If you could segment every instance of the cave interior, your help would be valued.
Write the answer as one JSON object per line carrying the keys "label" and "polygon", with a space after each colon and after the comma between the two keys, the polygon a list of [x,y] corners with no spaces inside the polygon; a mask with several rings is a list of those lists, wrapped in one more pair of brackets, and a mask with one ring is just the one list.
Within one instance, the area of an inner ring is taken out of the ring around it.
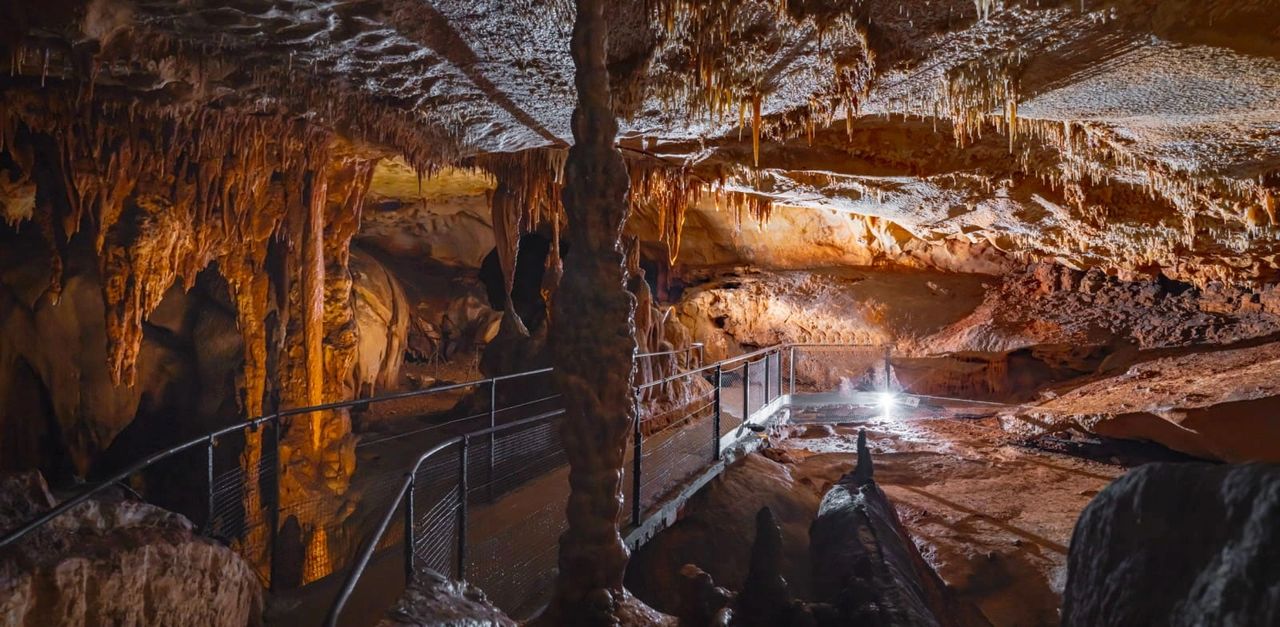
{"label": "cave interior", "polygon": [[0,613],[2,625],[795,625],[1280,625],[1280,0],[16,0],[0,3]]}

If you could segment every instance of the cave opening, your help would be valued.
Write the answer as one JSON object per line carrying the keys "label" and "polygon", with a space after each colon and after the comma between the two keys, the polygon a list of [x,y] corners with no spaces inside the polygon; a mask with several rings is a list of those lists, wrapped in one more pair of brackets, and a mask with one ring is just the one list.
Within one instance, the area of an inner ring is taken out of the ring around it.
{"label": "cave opening", "polygon": [[1279,624],[1280,480],[1280,108],[1280,13],[1270,0],[1021,2],[985,0],[592,0],[286,1],[61,0],[0,5],[0,612],[7,624],[382,625],[1008,625]]}

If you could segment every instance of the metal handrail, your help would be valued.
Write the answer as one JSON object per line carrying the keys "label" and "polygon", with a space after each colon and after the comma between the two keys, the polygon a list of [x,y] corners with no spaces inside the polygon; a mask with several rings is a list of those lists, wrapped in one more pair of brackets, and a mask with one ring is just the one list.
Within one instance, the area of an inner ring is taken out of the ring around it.
{"label": "metal handrail", "polygon": [[[549,420],[565,413],[562,408],[531,417],[453,437],[437,444],[418,457],[412,468],[406,473],[395,498],[388,507],[374,532],[362,545],[357,559],[352,565],[351,569],[326,617],[324,625],[332,627],[336,625],[347,602],[376,551],[396,512],[403,504],[408,503],[404,538],[407,582],[411,584],[414,576],[413,532],[412,527],[414,519],[413,515],[412,500],[405,500],[414,486],[416,475],[427,460],[439,453],[461,443],[465,446],[470,438],[494,434],[504,430],[536,422]],[[463,474],[461,482],[464,487],[460,495],[462,518],[460,529],[466,529],[465,511],[466,495],[465,460],[462,464]],[[465,547],[461,547],[459,562],[464,560]],[[465,543],[465,534],[461,534],[460,542]]]}
{"label": "metal handrail", "polygon": [[873,348],[881,346],[877,344],[826,344],[804,343],[781,343],[739,355],[728,357],[717,362],[693,369],[673,374],[663,378],[637,385],[636,390],[642,391],[689,376],[713,371],[719,368],[723,370],[730,370],[734,368],[724,368],[728,364],[736,364],[753,359],[770,352],[780,352],[784,349],[807,348]]}
{"label": "metal handrail", "polygon": [[691,352],[696,349],[701,353],[705,343],[695,342],[684,348],[663,351],[644,353],[640,353],[635,356],[637,358],[647,358]]}
{"label": "metal handrail", "polygon": [[104,490],[159,462],[202,445],[212,447],[216,440],[229,434],[257,428],[266,423],[272,423],[278,430],[280,419],[309,413],[358,407],[388,401],[425,396],[470,387],[479,387],[513,379],[552,372],[554,368],[548,368],[499,376],[468,382],[443,385],[425,389],[384,395],[376,397],[350,400],[282,410],[221,428],[152,454],[134,464],[57,505],[0,538],[0,548],[6,547]]}
{"label": "metal handrail", "polygon": [[[559,409],[500,425],[494,424],[496,409],[496,387],[499,382],[554,372],[554,367],[460,383],[448,384],[425,389],[283,410],[224,427],[152,454],[31,520],[0,538],[0,548],[7,546],[89,499],[100,492],[157,463],[180,453],[203,446],[208,450],[211,504],[213,489],[213,451],[218,439],[229,434],[257,429],[268,423],[274,425],[278,448],[282,418],[318,412],[368,406],[373,403],[426,396],[467,388],[490,386],[490,425],[486,428],[451,437],[433,446],[421,455],[403,481],[392,505],[380,520],[371,537],[361,548],[341,592],[340,602],[331,610],[330,625],[336,620],[394,517],[396,510],[407,500],[412,503],[413,478],[426,460],[453,446],[463,443],[463,462],[465,466],[467,444],[471,437],[489,436],[491,449],[494,434],[507,429],[560,416],[565,410]],[[859,344],[783,343],[751,351],[633,387],[636,393],[685,377],[715,374],[713,459],[720,459],[721,375],[728,368],[746,367],[748,377],[753,365],[765,364],[764,408],[783,393],[783,363],[789,364],[792,390],[795,382],[795,349],[800,348],[865,348],[879,345]],[[700,343],[682,349],[638,354],[636,358],[704,350]],[[751,386],[744,386],[743,399],[744,420],[750,415]],[[466,468],[462,472],[462,516],[466,515]],[[465,559],[466,532],[459,533],[459,562]],[[406,573],[411,579],[415,557],[410,553],[406,557]],[[642,454],[636,454],[634,480],[639,483]],[[412,547],[413,527],[406,530],[406,546]],[[638,486],[633,497],[633,507],[639,508],[640,494]],[[635,442],[638,453],[643,436],[638,434]],[[789,351],[789,360],[782,357],[783,351]],[[775,355],[777,367],[769,366]],[[634,513],[638,524],[639,511]],[[776,382],[776,390],[769,384]]]}

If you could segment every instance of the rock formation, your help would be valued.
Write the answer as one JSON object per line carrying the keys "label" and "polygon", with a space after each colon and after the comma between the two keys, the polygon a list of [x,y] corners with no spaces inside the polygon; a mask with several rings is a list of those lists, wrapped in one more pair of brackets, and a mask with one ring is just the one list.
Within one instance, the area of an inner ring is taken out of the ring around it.
{"label": "rock formation", "polygon": [[1280,544],[1272,526],[1280,512],[1280,479],[1274,466],[1255,464],[1240,466],[1213,466],[1205,464],[1149,464],[1133,470],[1103,490],[1082,512],[1070,544],[1069,570],[1062,613],[1062,625],[1203,624],[1272,624],[1280,619],[1280,576],[1277,572]]}
{"label": "rock formation", "polygon": [[570,625],[604,624],[621,620],[633,603],[621,584],[628,554],[617,532],[621,509],[621,471],[629,429],[636,418],[633,405],[635,299],[625,288],[624,252],[619,237],[629,209],[626,200],[628,181],[624,162],[614,143],[617,129],[606,61],[608,35],[604,1],[578,0],[571,50],[574,59],[578,103],[573,116],[574,143],[566,162],[563,202],[569,222],[569,238],[576,243],[574,254],[567,261],[551,319],[551,347],[557,369],[554,377],[567,405],[560,432],[569,464],[570,495],[567,510],[568,529],[561,538],[556,598],[544,620]]}
{"label": "rock formation", "polygon": [[974,609],[954,601],[943,583],[924,560],[899,520],[892,504],[873,480],[874,471],[864,431],[858,435],[858,459],[856,469],[843,477],[824,497],[810,531],[814,595],[832,605],[844,621],[860,624],[883,625],[979,625],[987,623]]}
{"label": "rock formation", "polygon": [[483,592],[465,582],[451,581],[434,572],[419,572],[402,597],[383,620],[378,623],[379,627],[516,627],[516,623],[488,602]]}
{"label": "rock formation", "polygon": [[1198,457],[1235,462],[1256,461],[1280,462],[1280,421],[1275,418],[1280,402],[1280,384],[1275,377],[1280,351],[1274,343],[1259,346],[1152,359],[1092,382],[1036,406],[1021,409],[1003,421],[1010,432],[1033,435],[1074,429],[1111,437],[1152,441]]}
{"label": "rock formation", "polygon": [[[1024,402],[1005,425],[1021,437],[1076,431],[1157,442],[1196,456],[1232,461],[1276,459],[1271,347],[1280,331],[1280,108],[1280,18],[1273,0],[437,0],[234,0],[55,0],[0,4],[0,469],[42,469],[57,485],[100,476],[176,441],[277,410],[554,365],[568,414],[564,436],[574,470],[557,601],[548,619],[577,623],[640,615],[621,587],[627,556],[618,536],[618,475],[634,420],[648,434],[705,407],[708,385],[694,377],[633,394],[634,384],[661,379],[688,365],[675,356],[634,361],[632,355],[705,344],[707,361],[783,341],[893,344],[892,364],[876,355],[800,362],[802,383],[890,381],[907,391]],[[361,504],[357,442],[371,426],[390,431],[433,411],[319,411],[289,419],[277,451],[258,430],[225,446],[240,465],[235,544],[266,577],[269,538],[285,527],[302,556],[275,583],[309,583],[342,568]],[[147,497],[202,516],[181,489],[202,474],[175,464],[134,479]],[[477,409],[478,395],[447,411]]]}
{"label": "rock formation", "polygon": [[[239,627],[260,624],[264,591],[251,565],[230,549],[200,536],[185,518],[119,494],[98,497],[79,505],[17,543],[0,551],[0,614],[6,625],[193,624]],[[5,475],[0,482],[0,530],[9,530],[56,504],[39,473]]]}

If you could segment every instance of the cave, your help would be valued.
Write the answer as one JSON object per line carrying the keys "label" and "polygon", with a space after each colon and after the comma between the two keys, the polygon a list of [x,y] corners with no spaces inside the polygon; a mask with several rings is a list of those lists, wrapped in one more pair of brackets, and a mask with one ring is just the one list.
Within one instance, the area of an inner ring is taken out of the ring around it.
{"label": "cave", "polygon": [[0,5],[0,625],[260,625],[1077,626],[1280,625],[1280,0],[51,0]]}

